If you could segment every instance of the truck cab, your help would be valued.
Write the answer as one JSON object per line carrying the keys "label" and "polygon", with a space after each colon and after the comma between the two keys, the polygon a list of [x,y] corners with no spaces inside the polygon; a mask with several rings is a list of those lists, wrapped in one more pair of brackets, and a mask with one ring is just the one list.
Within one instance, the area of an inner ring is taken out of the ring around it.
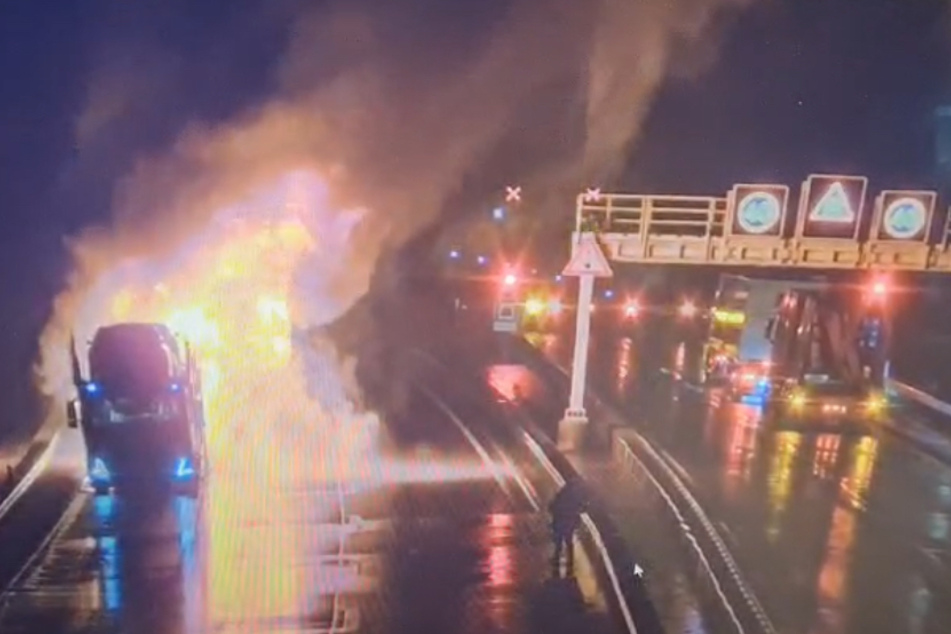
{"label": "truck cab", "polygon": [[[836,284],[823,280],[764,280],[724,275],[713,313],[711,342],[707,365],[721,368],[720,383],[735,400],[769,403],[768,412],[795,415],[800,418],[819,412],[857,416],[881,416],[886,404],[881,397],[888,357],[889,314],[885,299],[886,289],[880,281],[870,285]],[[842,402],[852,403],[843,409]]]}
{"label": "truck cab", "polygon": [[197,364],[189,345],[177,339],[163,324],[123,323],[99,328],[90,342],[88,353],[88,378],[84,378],[75,342],[72,347],[73,375],[78,397],[68,404],[67,412],[70,426],[79,428],[85,440],[89,483],[98,494],[128,487],[172,487],[195,493],[206,468],[203,401]]}

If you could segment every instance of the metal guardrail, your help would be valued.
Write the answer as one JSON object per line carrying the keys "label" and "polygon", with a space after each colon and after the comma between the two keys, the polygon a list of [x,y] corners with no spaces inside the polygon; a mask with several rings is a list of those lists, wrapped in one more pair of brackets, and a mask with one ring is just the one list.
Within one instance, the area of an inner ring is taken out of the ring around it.
{"label": "metal guardrail", "polygon": [[886,388],[892,391],[897,395],[925,406],[945,416],[951,417],[951,404],[940,400],[930,394],[901,381],[892,379],[888,379]]}
{"label": "metal guardrail", "polygon": [[[639,457],[628,441],[615,434],[612,441],[615,460],[622,464],[636,480],[647,479],[677,523],[681,531],[681,536],[687,543],[696,560],[698,568],[703,574],[698,576],[706,579],[713,597],[723,608],[735,631],[742,634],[746,631],[723,586],[683,510],[674,500],[672,495]],[[694,522],[699,523],[707,540],[712,543],[717,555],[727,568],[733,583],[745,600],[761,631],[775,634],[775,629],[755,595],[743,579],[737,564],[720,536],[696,500],[653,447],[645,440],[637,436],[636,441],[644,451],[648,453],[658,468],[666,472],[666,476],[676,490],[676,496],[685,501]]]}

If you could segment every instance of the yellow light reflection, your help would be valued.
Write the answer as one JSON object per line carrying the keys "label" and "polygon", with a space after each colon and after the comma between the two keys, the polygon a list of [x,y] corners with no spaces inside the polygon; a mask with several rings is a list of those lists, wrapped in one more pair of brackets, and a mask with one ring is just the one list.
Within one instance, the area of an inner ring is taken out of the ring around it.
{"label": "yellow light reflection", "polygon": [[774,541],[779,535],[781,523],[786,509],[793,482],[793,473],[796,456],[802,442],[802,435],[797,432],[784,432],[777,434],[774,454],[769,475],[769,503],[770,509],[767,530],[767,534],[770,541]]}
{"label": "yellow light reflection", "polygon": [[[841,613],[837,610],[829,609],[841,606],[848,578],[850,558],[853,547],[856,525],[856,517],[854,512],[841,506],[836,506],[833,512],[825,557],[819,574],[817,591],[820,607],[820,615],[827,626],[837,626],[841,620]],[[833,627],[828,631],[838,631],[838,627]]]}
{"label": "yellow light reflection", "polygon": [[253,492],[256,485],[239,476],[239,483],[213,487],[206,517],[210,535],[209,553],[211,580],[208,590],[210,607],[209,614],[213,622],[250,623],[256,620],[295,614],[302,608],[308,581],[303,574],[304,568],[297,563],[304,553],[296,501],[275,493],[266,496]]}
{"label": "yellow light reflection", "polygon": [[823,434],[817,437],[812,470],[813,475],[822,479],[826,479],[830,478],[834,475],[834,471],[838,458],[841,441],[841,437],[836,434]]}
{"label": "yellow light reflection", "polygon": [[733,499],[738,492],[741,484],[749,479],[756,450],[756,434],[755,415],[751,408],[736,406],[731,409],[731,415],[728,420],[728,432],[726,436],[726,462],[724,472],[724,491],[727,498]]}
{"label": "yellow light reflection", "polygon": [[840,485],[840,489],[848,505],[855,510],[864,509],[867,502],[868,491],[875,468],[879,449],[879,442],[875,437],[866,436],[861,438],[853,449],[851,463],[848,474],[843,479]]}
{"label": "yellow light reflection", "polygon": [[686,355],[685,343],[681,343],[677,348],[675,353],[674,364],[674,370],[679,373],[683,372],[685,364],[685,353]]}
{"label": "yellow light reflection", "polygon": [[479,547],[484,550],[484,562],[481,567],[485,578],[485,602],[483,617],[489,622],[484,629],[494,631],[512,631],[516,615],[513,602],[506,599],[506,595],[511,592],[510,586],[515,583],[515,564],[512,546],[514,540],[512,516],[505,514],[492,514],[480,530],[478,541]]}
{"label": "yellow light reflection", "polygon": [[623,337],[620,342],[616,377],[617,375],[616,388],[618,395],[623,395],[626,391],[628,385],[631,368],[631,355],[633,343],[630,337]]}

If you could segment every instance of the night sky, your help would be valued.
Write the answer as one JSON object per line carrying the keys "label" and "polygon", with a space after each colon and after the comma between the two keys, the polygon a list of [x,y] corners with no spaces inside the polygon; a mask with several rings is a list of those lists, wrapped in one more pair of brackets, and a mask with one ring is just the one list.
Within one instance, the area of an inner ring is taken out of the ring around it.
{"label": "night sky", "polygon": [[[187,126],[228,120],[272,97],[328,81],[366,55],[401,60],[386,67],[386,90],[405,104],[465,71],[463,60],[488,47],[488,34],[503,21],[529,15],[544,29],[548,11],[574,11],[566,0],[351,0],[346,6],[375,16],[379,32],[371,47],[351,46],[347,36],[361,27],[344,25],[314,48],[319,64],[290,49],[315,11],[333,3],[284,0],[168,0],[149,2],[93,2],[41,0],[0,5],[0,344],[0,378],[26,394],[25,369],[51,299],[67,274],[63,238],[89,224],[109,222],[115,185],[140,158],[168,149]],[[933,108],[951,100],[951,6],[944,0],[679,0],[627,0],[648,12],[677,14],[669,5],[718,5],[723,9],[698,38],[684,36],[691,28],[672,28],[671,38],[691,39],[691,45],[672,49],[667,71],[614,185],[648,191],[720,194],[737,181],[776,180],[795,186],[811,171],[860,172],[872,177],[872,189],[932,185],[934,157]],[[467,178],[482,170],[490,176],[472,182],[498,184],[501,164],[523,171],[561,135],[572,136],[554,124],[520,132],[520,144],[499,146],[465,168]],[[480,84],[478,92],[456,98],[489,108],[519,89],[520,57],[502,82]],[[572,109],[576,104],[561,95],[556,81],[537,88],[547,96],[512,112],[522,120],[546,119],[543,110]],[[539,39],[555,55],[561,54],[550,40]],[[432,130],[412,130],[418,138],[434,134]],[[521,9],[511,19],[507,11],[515,4]],[[425,147],[427,154],[439,153],[437,144]],[[456,134],[448,123],[438,133]],[[486,196],[476,185],[470,197]],[[14,416],[7,407],[2,425]],[[600,6],[590,0],[578,6]]]}

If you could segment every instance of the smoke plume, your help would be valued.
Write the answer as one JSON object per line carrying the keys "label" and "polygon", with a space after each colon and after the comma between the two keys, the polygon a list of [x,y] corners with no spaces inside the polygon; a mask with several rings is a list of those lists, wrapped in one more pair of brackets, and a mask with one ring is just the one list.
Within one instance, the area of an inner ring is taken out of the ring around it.
{"label": "smoke plume", "polygon": [[[223,123],[191,123],[167,150],[137,161],[116,188],[113,225],[89,230],[69,242],[76,266],[43,335],[39,382],[44,393],[62,397],[70,392],[66,351],[70,331],[88,335],[99,324],[115,320],[115,298],[134,287],[139,294],[187,271],[203,279],[225,270],[206,255],[232,239],[220,219],[241,220],[260,229],[293,219],[312,243],[293,264],[293,280],[286,288],[294,330],[324,324],[340,315],[365,292],[381,250],[402,243],[436,217],[468,177],[480,172],[502,143],[517,150],[510,160],[527,192],[566,183],[601,182],[615,173],[629,152],[656,91],[673,68],[678,53],[702,41],[721,18],[747,0],[519,0],[482,3],[480,10],[443,11],[439,2],[378,2],[351,0],[336,3],[278,2],[261,11],[263,25],[286,19],[291,33],[273,76],[273,94]],[[168,91],[151,85],[133,64],[91,75],[87,110],[78,119],[81,147],[89,146],[112,125],[128,125],[134,89],[159,102]],[[532,137],[534,129],[570,131],[581,120],[584,128],[566,150],[563,138],[552,138],[550,146],[518,152],[517,140]],[[251,19],[228,24],[229,46],[236,51],[255,27]],[[321,197],[296,205],[287,178],[296,174],[298,187],[321,190]],[[155,63],[162,85],[182,91],[185,86],[172,78],[176,64]],[[205,70],[214,76],[214,66],[236,63],[219,49]]]}

